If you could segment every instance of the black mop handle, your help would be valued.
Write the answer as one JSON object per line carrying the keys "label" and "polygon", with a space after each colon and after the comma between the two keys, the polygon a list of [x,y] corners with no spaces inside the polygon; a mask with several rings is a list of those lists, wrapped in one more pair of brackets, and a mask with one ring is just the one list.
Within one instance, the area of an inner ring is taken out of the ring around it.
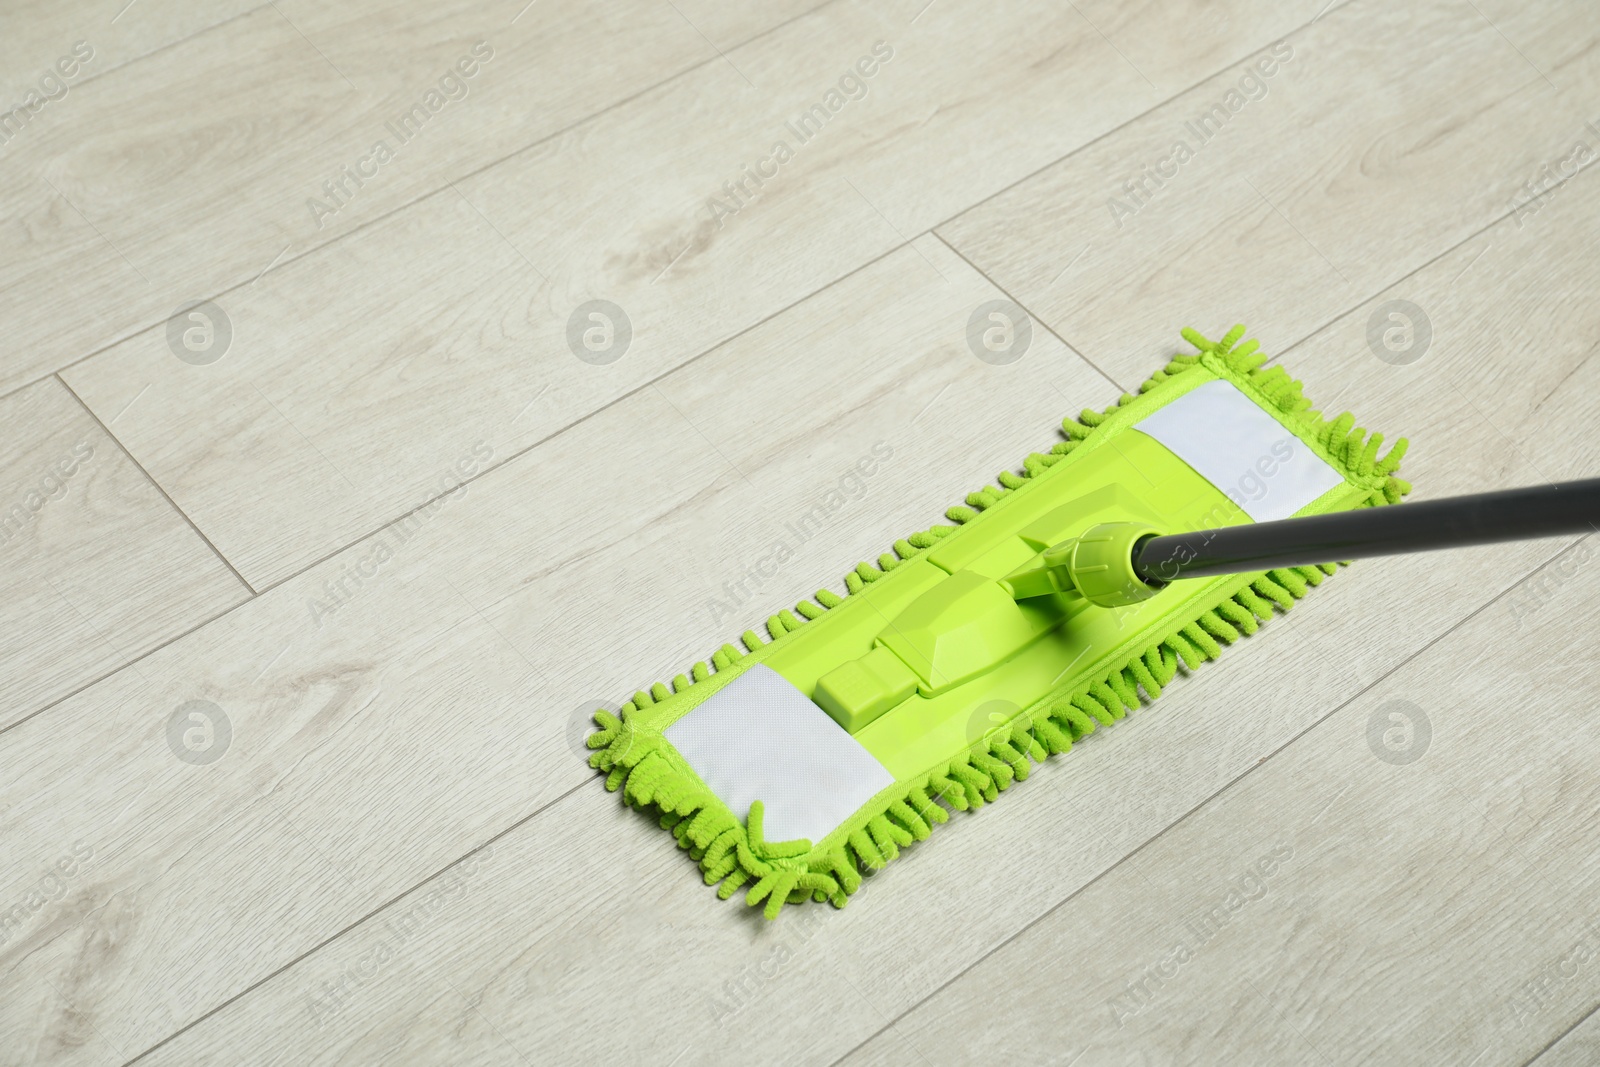
{"label": "black mop handle", "polygon": [[1540,486],[1213,529],[1146,539],[1134,551],[1133,567],[1140,577],[1151,583],[1228,574],[1577,533],[1600,529],[1600,477],[1558,485]]}

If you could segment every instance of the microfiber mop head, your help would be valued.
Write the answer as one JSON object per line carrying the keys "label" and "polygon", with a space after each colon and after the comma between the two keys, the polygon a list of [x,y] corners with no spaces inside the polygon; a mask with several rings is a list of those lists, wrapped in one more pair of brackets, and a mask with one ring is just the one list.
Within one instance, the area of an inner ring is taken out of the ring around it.
{"label": "microfiber mop head", "polygon": [[767,620],[767,638],[751,630],[671,681],[634,694],[617,715],[597,710],[590,762],[633,807],[653,809],[724,899],[749,883],[746,900],[774,919],[785,902],[826,901],[842,907],[867,870],[878,870],[957,811],[977,810],[1046,758],[1158,696],[1182,666],[1193,670],[1294,602],[1336,569],[1330,564],[1172,583],[1132,605],[1109,609],[1073,593],[1020,595],[1019,584],[1038,581],[1051,551],[1102,523],[1173,533],[1398,502],[1410,486],[1395,476],[1406,442],[1379,458],[1382,436],[1356,428],[1349,413],[1325,420],[1281,367],[1263,368],[1266,358],[1238,325],[1217,343],[1184,330],[1197,354],[1181,355],[1113,407],[1063,421],[1064,440],[947,510],[950,521],[895,542],[891,551],[845,575],[845,596],[826,589]]}

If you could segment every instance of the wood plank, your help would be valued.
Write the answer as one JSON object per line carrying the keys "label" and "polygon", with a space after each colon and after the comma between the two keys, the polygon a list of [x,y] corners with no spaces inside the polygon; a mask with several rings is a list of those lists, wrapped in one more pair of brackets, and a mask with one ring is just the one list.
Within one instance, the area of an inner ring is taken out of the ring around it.
{"label": "wood plank", "polygon": [[[1547,82],[1531,64],[1552,68],[1557,40],[1593,36],[1588,5],[1560,0],[1525,5],[1519,24],[1542,28],[1520,51],[1466,0],[1443,0],[1398,6],[1358,1],[1335,9],[1288,42],[1289,60],[1262,52],[1270,78],[1257,78],[1230,100],[1254,65],[1244,61],[1119,132],[940,228],[940,233],[1071,344],[1126,387],[1137,384],[1152,347],[1169,345],[1173,322],[1211,329],[1226,315],[1287,341],[1300,338],[1515,208],[1523,185],[1549,163],[1565,157],[1589,118],[1600,66],[1567,62],[1557,83]],[[1213,119],[1204,139],[1197,132],[1202,117],[1215,105],[1226,122]]]}
{"label": "wood plank", "polygon": [[[1066,758],[1041,767],[1004,802],[952,822],[871,881],[846,911],[792,909],[770,927],[736,904],[718,904],[648,819],[622,810],[591,784],[498,840],[485,872],[400,939],[390,921],[412,913],[445,882],[423,887],[186,1032],[151,1056],[151,1063],[224,1063],[244,1045],[257,1062],[380,1062],[402,1051],[424,1060],[510,1059],[505,1043],[524,1054],[564,1060],[604,1052],[622,1058],[744,1061],[782,1046],[787,1061],[824,1064],[845,1055],[1063,901],[1116,876],[1106,872],[1348,700],[1389,693],[1389,672],[1518,582],[1551,552],[1546,543],[1441,554],[1420,568],[1414,560],[1376,559],[1354,566],[1224,659],[1174,683],[1156,708],[1088,739]],[[1520,230],[1511,219],[1410,279],[1404,295],[1434,310],[1442,343],[1410,368],[1379,361],[1365,346],[1365,322],[1388,293],[1295,348],[1290,366],[1310,370],[1324,396],[1417,439],[1407,465],[1424,498],[1593,471],[1594,370],[1587,363],[1600,312],[1579,295],[1594,285],[1595,193],[1586,174]],[[1049,995],[1069,1007],[1042,1026],[1031,989],[982,1000],[984,1013],[938,998],[916,1014],[958,1016],[993,1047],[1032,1028],[1051,1035],[1104,1011],[1105,975],[1087,996]],[[1182,1032],[1220,1058],[1226,1041],[1287,1040],[1277,1013],[1241,992],[1224,1017],[1244,1030],[1231,1039],[1225,1026]],[[521,595],[496,606],[496,625],[521,647],[540,648],[560,624],[561,600]],[[1125,901],[1150,890],[1121,883],[1117,897],[1091,909],[1074,903],[1056,913],[1117,932]],[[973,1058],[977,1044],[901,1027],[931,1060]],[[1572,658],[1537,652],[1540,636],[1493,660],[1503,670],[1520,655],[1532,679]],[[1255,859],[1258,834],[1236,835],[1204,871],[1233,877],[1238,858]],[[1473,825],[1427,819],[1408,832],[1457,843]],[[1371,1030],[1371,1008],[1330,1015],[1325,1025]],[[1455,737],[1489,707],[1464,702]],[[1270,806],[1250,806],[1257,831],[1275,826]],[[1477,409],[1493,410],[1509,438],[1486,430]],[[1220,883],[1198,872],[1181,882],[1198,893]],[[1532,367],[1512,354],[1533,349],[1549,354]],[[1359,734],[1340,743],[1371,762]],[[1077,1047],[1057,1039],[1050,1055],[1068,1059]],[[609,646],[594,668],[607,672],[618,651]],[[673,618],[694,623],[693,596]],[[745,454],[712,435],[742,469]],[[1050,951],[1067,968],[1079,949]],[[1005,969],[1028,982],[1042,967]],[[765,424],[751,419],[745,432],[758,441]],[[1277,1060],[1308,1054],[1291,1042]],[[371,974],[378,953],[396,961]],[[661,627],[659,610],[638,631]],[[1164,1046],[1157,1061],[1183,1057]]]}
{"label": "wood plank", "polygon": [[[603,54],[650,47],[642,31],[647,28],[670,39],[668,52],[641,51],[635,59],[660,64],[689,57],[702,62],[720,59],[718,50],[731,50],[787,21],[825,5],[829,0],[780,0],[764,5],[717,4],[707,0],[676,0],[666,7],[637,4],[590,5],[587,11],[538,12],[539,3],[509,0],[472,14],[473,25],[511,41],[509,55],[498,54],[482,65],[488,74],[497,60],[509,58],[516,64],[537,60],[545,65],[538,88],[551,88],[552,64],[576,82],[559,91],[561,98],[576,104],[587,94],[590,107],[609,100],[609,87],[583,71],[594,65],[595,53],[562,54],[545,43],[530,51],[531,42],[517,42],[519,33],[572,33],[571,45],[597,48]],[[333,65],[361,86],[395,80],[398,73],[384,45],[400,44],[410,50],[426,46],[426,30],[462,33],[461,17],[472,11],[464,4],[438,11],[392,0],[363,0],[335,7],[304,0],[277,0],[285,15]],[[650,77],[646,85],[670,76],[678,67],[656,65],[634,75]],[[519,94],[496,95],[501,107],[516,107]],[[512,73],[512,78],[527,79],[532,71]],[[523,91],[535,87],[524,79],[517,84]],[[470,144],[468,140],[451,141],[456,146]],[[611,76],[631,76],[615,69]]]}
{"label": "wood plank", "polygon": [[[591,786],[497,840],[489,870],[402,941],[388,924],[433,893],[426,885],[156,1051],[151,1062],[227,1062],[243,1044],[257,1062],[379,1062],[401,1049],[424,1060],[509,1057],[505,1045],[556,1059],[581,1057],[601,1039],[609,1053],[665,1062],[690,1047],[690,1059],[738,1062],[780,1045],[793,1062],[834,1062],[1070,896],[1072,922],[1151,937],[1149,919],[1133,927],[1118,917],[1142,885],[1095,897],[1109,869],[1352,697],[1371,703],[1393,683],[1369,688],[1541,563],[1550,545],[1526,543],[1411,560],[1364,560],[1222,660],[1173,684],[1159,706],[1085,742],[977,818],[958,817],[871,882],[846,912],[791,912],[767,927],[736,905],[718,905],[648,819],[621,810]],[[1426,497],[1594,470],[1592,370],[1585,363],[1600,312],[1577,296],[1594,284],[1595,195],[1577,182],[1520,230],[1509,220],[1479,239],[1495,248],[1464,275],[1460,271],[1483,247],[1466,244],[1412,279],[1406,295],[1430,308],[1451,340],[1408,369],[1380,361],[1365,346],[1365,323],[1377,301],[1298,346],[1290,366],[1318,371],[1322,393],[1419,438],[1407,465]],[[880,1054],[882,1040],[914,1040],[924,1056],[976,1057],[979,1038],[923,1039],[922,1020],[943,1011],[993,1046],[1030,1029],[1051,1035],[1105,1011],[1106,976],[1088,998],[1049,993],[1054,1002],[1081,1006],[1041,1021],[1034,989],[990,999],[976,977],[959,979],[974,1010],[941,996],[861,1054]],[[1283,1058],[1307,1056],[1271,1007],[1240,993],[1226,1012],[1237,1038],[1218,1027],[1182,1034],[1218,1057],[1274,1034]],[[518,596],[499,606],[496,624],[521,646],[544,644],[559,605]],[[1235,875],[1234,855],[1253,860],[1259,835],[1234,833],[1208,871]],[[1548,358],[1532,369],[1508,357],[1536,339]],[[1496,662],[1546,663],[1526,640]],[[1494,407],[1508,438],[1486,432],[1474,406]],[[398,961],[370,977],[363,961],[382,951]],[[1198,875],[1175,880],[1199,893],[1214,883]],[[1046,969],[1041,961],[1005,972],[1024,977]],[[1249,816],[1266,828],[1273,814],[1254,804]],[[1359,736],[1340,743],[1371,762]],[[1441,835],[1437,818],[1410,833]],[[1342,1015],[1358,1026],[1377,1009]],[[1060,967],[1078,956],[1052,946]],[[1078,1052],[1058,1039],[1050,1056]],[[1118,982],[1132,965],[1116,954]],[[1468,833],[1449,821],[1451,844]],[[717,441],[739,467],[745,458]],[[1170,1045],[1156,1059],[1183,1056]]]}
{"label": "wood plank", "polygon": [[[0,1044],[47,1062],[89,1062],[108,1044],[118,1057],[135,1055],[576,787],[593,784],[573,745],[579,708],[633,688],[644,675],[671,674],[770,613],[769,601],[789,604],[906,533],[939,520],[942,508],[1046,440],[1068,396],[1104,405],[1114,389],[1041,330],[1019,362],[997,368],[967,350],[967,318],[997,292],[932,236],[860,270],[841,285],[570,429],[405,523],[384,531],[0,737],[0,901],[16,901],[75,842],[94,850],[84,873],[0,946]],[[843,483],[848,502],[751,596],[733,597],[722,583],[747,575],[796,517]],[[169,746],[168,719],[192,700],[210,701],[228,718],[231,741],[216,763],[189,765]],[[892,455],[860,488],[846,476],[879,440]],[[708,605],[737,598],[730,615]]]}
{"label": "wood plank", "polygon": [[[1597,740],[1587,697],[1597,679],[1581,650],[1597,584],[1587,542],[1562,554],[1406,667],[1334,714],[1262,768],[896,1022],[893,1045],[870,1044],[849,1063],[912,1062],[915,1049],[1031,1059],[1064,1051],[1108,1062],[1124,1058],[1277,1061],[1305,1058],[1310,1048],[1324,1062],[1521,1063],[1588,1013],[1599,993],[1590,900],[1600,879],[1594,854],[1597,781],[1586,752]],[[1045,990],[1084,1010],[1008,1028],[1006,1006],[1032,1002]],[[1399,767],[1377,757],[1385,730],[1397,730],[1395,746],[1418,745],[1416,762]],[[1505,708],[1533,703],[1539,711],[1510,730],[1482,729]],[[1394,709],[1428,717],[1427,748]],[[1264,877],[1249,878],[1251,867],[1270,857]]]}
{"label": "wood plank", "polygon": [[[1336,712],[1284,752],[897,1022],[898,1049],[865,1048],[850,1064],[915,1062],[905,1049],[1035,1060],[1042,1055],[1084,1055],[1084,1062],[1159,1061],[1522,1063],[1585,1015],[1600,994],[1589,900],[1600,882],[1595,807],[1600,787],[1589,753],[1600,740],[1589,697],[1600,674],[1583,651],[1599,583],[1587,543],[1543,572],[1557,587],[1536,610],[1526,610],[1540,577],[1515,588],[1380,685]],[[1426,715],[1432,732],[1413,761],[1397,765],[1376,757],[1368,731],[1390,729],[1395,706]],[[1045,992],[1081,1009],[1009,1026],[1008,1006],[1035,1002]],[[1483,728],[1512,707],[1531,708],[1511,729]],[[1245,880],[1251,866],[1267,855],[1284,861],[1263,878]],[[1572,954],[1587,947],[1589,966]]]}
{"label": "wood plank", "polygon": [[[527,152],[221,299],[238,350],[198,375],[172,359],[163,329],[149,330],[67,373],[95,410],[119,407],[148,384],[148,400],[119,425],[119,436],[250,581],[270,586],[425,500],[415,475],[449,464],[481,436],[507,457],[846,274],[927,227],[1124,121],[1156,95],[1099,34],[1074,13],[993,12],[974,0],[943,0],[914,24],[853,5],[831,5]],[[620,304],[633,326],[626,356],[602,367],[574,358],[567,331],[575,311],[592,298]],[[708,201],[772,150],[775,137],[794,144],[794,157],[735,214],[712,221]],[[864,58],[875,73],[829,125],[802,144],[786,127]],[[1169,29],[1161,55],[1184,56],[1179,18]],[[895,56],[884,65],[870,55],[879,40]]]}
{"label": "wood plank", "polygon": [[251,593],[58,380],[53,377],[0,400],[0,630],[0,729],[8,727],[46,704],[135,659],[157,645],[243,601]]}
{"label": "wood plank", "polygon": [[[20,359],[5,366],[0,391],[12,388],[167,319],[180,304],[213,296],[350,231],[696,64],[717,59],[715,47],[669,5],[637,0],[578,9],[505,3],[488,12],[479,4],[327,6],[307,0],[281,0],[83,84],[6,146],[15,178],[0,195],[0,212],[8,221],[0,284],[13,302]],[[759,32],[787,15],[792,3],[723,18],[717,33]],[[387,126],[418,104],[425,107],[404,143]],[[373,172],[364,180],[343,175],[345,166]],[[344,193],[324,191],[323,182],[342,181]],[[379,140],[393,158],[376,165]]]}
{"label": "wood plank", "polygon": [[[908,1062],[907,1047],[977,1049],[998,1057],[1088,1053],[1083,1062],[1230,1058],[1234,1031],[1250,1029],[1249,1047],[1236,1058],[1267,1061],[1306,1058],[1306,1041],[1328,1062],[1522,1063],[1592,1009],[1600,989],[1595,969],[1568,956],[1594,937],[1585,905],[1598,873],[1592,857],[1594,776],[1586,761],[1592,671],[1577,647],[1595,598],[1588,540],[1551,559],[1567,542],[1536,542],[1538,569],[1507,588],[1501,548],[1447,553],[1391,563],[1389,588],[1367,608],[1372,628],[1416,623],[1415,586],[1434,577],[1503,594],[1463,626],[1345,708],[1331,695],[1319,702],[1317,716],[1339,711],[1260,769],[922,1005],[848,1063]],[[1593,475],[1600,453],[1586,427],[1596,416],[1596,314],[1585,307],[1598,273],[1591,256],[1600,181],[1587,169],[1545,199],[1538,211],[1507,219],[1298,345],[1285,360],[1316,383],[1316,392],[1394,420],[1423,410],[1432,391],[1447,417],[1418,424],[1407,465],[1425,496]],[[1143,979],[1151,999],[1111,1000],[1150,967],[1173,971],[1168,955],[1188,929],[1181,918],[1218,903],[1244,864],[1283,841],[1297,851],[1281,882],[1213,943],[1170,979]],[[1370,717],[1389,700],[1409,700],[1430,716],[1432,746],[1415,765],[1391,766],[1374,759],[1364,734]],[[1394,299],[1426,309],[1434,340],[1414,364],[1391,365],[1368,348],[1367,325]],[[1084,1011],[1058,1023],[1001,1030],[1005,1004],[1032,1002],[1035,984]],[[1511,701],[1536,710],[1511,730],[1487,728]]]}
{"label": "wood plank", "polygon": [[1600,72],[1600,28],[1592,21],[1547,20],[1540,10],[1509,0],[1486,0],[1481,6],[1483,17],[1515,47],[1538,73],[1552,84],[1566,90],[1581,90],[1593,85]]}
{"label": "wood plank", "polygon": [[[62,3],[49,0],[15,0],[0,11],[0,70],[5,71],[3,105],[8,108],[26,102],[30,90],[56,99],[40,107],[54,109],[83,80],[100,75],[260,6],[259,0],[205,0],[185,2],[178,0],[136,0],[137,7],[125,0],[115,4]],[[76,59],[92,51],[87,63],[68,62],[57,68],[57,61],[70,56]],[[73,57],[73,47],[81,40],[90,47]],[[40,79],[52,72],[57,77],[41,86]],[[58,82],[65,82],[65,97]]]}
{"label": "wood plank", "polygon": [[[1582,1067],[1600,1060],[1600,1021],[1593,1013],[1591,1005],[1591,1013],[1532,1062],[1542,1067]],[[1558,986],[1571,977],[1575,961],[1557,959],[1554,967],[1532,978],[1533,988],[1521,994],[1531,1002],[1542,1008],[1548,1000],[1547,989],[1551,986]],[[1590,960],[1585,958],[1575,964],[1579,969],[1590,967]]]}
{"label": "wood plank", "polygon": [[1248,56],[1252,51],[1329,12],[1336,4],[1275,4],[1266,0],[1223,6],[1209,5],[1191,10],[1181,28],[1186,42],[1180,61],[1174,64],[1163,43],[1174,32],[1172,9],[1160,3],[1125,4],[1112,0],[1074,0],[1073,6],[1145,78],[1166,94],[1181,92]]}

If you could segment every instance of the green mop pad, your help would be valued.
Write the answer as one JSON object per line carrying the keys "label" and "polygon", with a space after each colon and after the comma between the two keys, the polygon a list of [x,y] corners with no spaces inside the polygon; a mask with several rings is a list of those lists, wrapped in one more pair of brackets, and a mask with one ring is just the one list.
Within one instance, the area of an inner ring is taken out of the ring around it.
{"label": "green mop pad", "polygon": [[617,715],[597,710],[590,762],[633,807],[654,810],[724,899],[749,883],[746,900],[774,919],[785,902],[826,901],[841,908],[868,870],[878,870],[955,811],[975,810],[1082,737],[1157,698],[1180,669],[1195,669],[1335,572],[1334,564],[1175,582],[1115,609],[1040,586],[1064,545],[1107,522],[1131,532],[1173,533],[1398,502],[1410,486],[1395,475],[1405,448],[1403,439],[1380,459],[1381,434],[1366,435],[1348,413],[1324,420],[1281,367],[1263,368],[1266,358],[1238,325],[1217,343],[1185,329],[1196,354],[1181,356],[1110,408],[1063,421],[1064,440],[948,510],[950,522],[912,535],[845,576],[846,595],[826,590],[768,619],[766,638],[751,630],[671,681],[634,694]]}

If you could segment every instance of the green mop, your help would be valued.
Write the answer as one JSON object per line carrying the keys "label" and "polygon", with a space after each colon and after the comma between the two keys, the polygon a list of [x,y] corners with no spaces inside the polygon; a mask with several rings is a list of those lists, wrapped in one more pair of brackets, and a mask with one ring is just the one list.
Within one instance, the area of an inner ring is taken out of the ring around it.
{"label": "green mop", "polygon": [[[1494,538],[1481,519],[1439,541],[1435,523],[1371,532],[1369,507],[1397,504],[1410,486],[1395,475],[1406,446],[1402,439],[1380,458],[1382,436],[1356,428],[1349,413],[1325,420],[1281,367],[1271,367],[1238,325],[1217,343],[1185,329],[1197,353],[1182,355],[1109,409],[1063,421],[1064,440],[947,510],[950,521],[895,542],[893,550],[845,575],[845,596],[826,589],[767,620],[765,637],[751,630],[672,680],[635,693],[616,714],[596,710],[590,763],[630,806],[655,811],[724,899],[748,884],[746,901],[775,919],[785,902],[826,901],[841,908],[863,880],[958,811],[976,810],[1028,775],[1030,767],[1160,696],[1182,666],[1191,671],[1293,604],[1337,569],[1330,560]],[[1324,524],[1289,550],[1278,530]],[[1434,505],[1407,505],[1384,514],[1408,517]],[[1529,535],[1521,519],[1497,539]],[[1544,532],[1577,527],[1569,513]]]}

